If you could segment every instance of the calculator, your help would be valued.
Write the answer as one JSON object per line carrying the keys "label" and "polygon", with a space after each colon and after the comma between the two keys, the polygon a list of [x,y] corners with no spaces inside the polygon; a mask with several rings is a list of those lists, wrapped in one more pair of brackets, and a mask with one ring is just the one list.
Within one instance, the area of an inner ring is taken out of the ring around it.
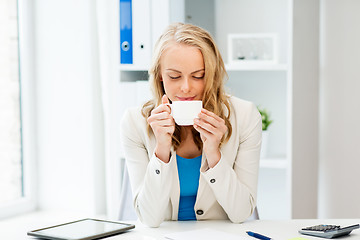
{"label": "calculator", "polygon": [[329,238],[334,238],[347,235],[351,233],[352,230],[357,229],[359,228],[359,224],[355,224],[357,225],[353,225],[345,227],[341,227],[337,225],[319,225],[302,228],[299,232],[299,233],[318,237]]}

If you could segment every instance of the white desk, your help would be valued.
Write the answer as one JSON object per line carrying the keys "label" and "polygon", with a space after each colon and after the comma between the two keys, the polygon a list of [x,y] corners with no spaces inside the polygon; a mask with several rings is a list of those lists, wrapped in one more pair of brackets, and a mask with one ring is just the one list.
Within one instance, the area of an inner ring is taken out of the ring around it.
{"label": "white desk", "polygon": [[[256,238],[249,237],[246,233],[246,231],[251,231],[259,233],[277,240],[285,240],[297,237],[302,237],[308,239],[315,239],[320,240],[325,238],[320,238],[302,235],[297,232],[303,227],[320,224],[335,224],[345,226],[360,223],[360,219],[350,219],[322,220],[312,219],[310,220],[289,220],[279,221],[259,220],[248,222],[241,224],[236,224],[226,221],[212,221],[170,222],[165,222],[161,224],[159,228],[150,228],[145,226],[138,222],[135,222],[136,227],[128,233],[108,238],[110,240],[118,240],[122,239],[133,240],[159,240],[157,239],[165,240],[164,235],[168,233],[188,231],[204,228],[208,228],[219,231],[235,234],[239,236],[239,240],[244,239],[249,239],[256,240]],[[353,231],[348,237],[340,239],[360,239],[360,229]]]}
{"label": "white desk", "polygon": [[[107,238],[105,240],[119,240],[123,239],[132,240],[165,240],[164,235],[170,233],[188,231],[206,228],[238,235],[240,240],[255,239],[247,236],[246,231],[250,231],[257,232],[270,237],[276,240],[285,240],[297,237],[302,237],[308,239],[314,239],[321,240],[322,238],[312,237],[298,234],[298,230],[303,227],[321,224],[335,224],[345,226],[360,223],[360,219],[342,219],[324,220],[312,219],[310,220],[292,220],[276,221],[262,220],[246,222],[242,224],[234,224],[228,221],[196,221],[180,222],[174,221],[162,223],[159,228],[151,228],[144,225],[139,222],[130,222],[136,225],[135,229],[123,234]],[[0,221],[0,238],[8,240],[19,240],[24,239],[26,240],[35,239],[26,235],[27,231],[49,226],[61,223],[80,219],[87,217],[79,214],[38,213],[34,213],[6,220]],[[347,239],[351,240],[355,239],[360,240],[360,229],[353,231],[350,236],[340,239]]]}

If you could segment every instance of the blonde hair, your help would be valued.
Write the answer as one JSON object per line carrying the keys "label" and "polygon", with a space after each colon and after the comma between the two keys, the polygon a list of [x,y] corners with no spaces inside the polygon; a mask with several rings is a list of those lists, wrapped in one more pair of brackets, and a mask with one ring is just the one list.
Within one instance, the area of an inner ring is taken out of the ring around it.
{"label": "blonde hair", "polygon": [[[224,80],[227,76],[223,60],[213,38],[207,31],[194,25],[181,23],[175,23],[168,26],[157,42],[154,49],[152,61],[149,71],[149,77],[150,85],[152,89],[154,98],[143,105],[142,110],[142,115],[147,118],[151,115],[151,111],[157,106],[161,104],[161,99],[165,92],[163,84],[161,80],[161,71],[160,60],[163,53],[171,44],[176,43],[183,44],[195,47],[199,49],[203,55],[205,70],[204,81],[205,79],[205,86],[202,99],[204,108],[214,113],[225,120],[228,131],[221,141],[222,144],[229,139],[232,133],[232,127],[230,121],[230,106],[228,97],[225,92],[224,87]],[[172,144],[176,150],[180,144],[180,126],[176,125],[174,133],[172,137]],[[200,138],[200,134],[194,129],[192,129],[193,139],[199,150],[202,148],[202,142]],[[152,130],[149,124],[148,129],[149,135]],[[224,104],[227,109],[227,116],[225,113]]]}

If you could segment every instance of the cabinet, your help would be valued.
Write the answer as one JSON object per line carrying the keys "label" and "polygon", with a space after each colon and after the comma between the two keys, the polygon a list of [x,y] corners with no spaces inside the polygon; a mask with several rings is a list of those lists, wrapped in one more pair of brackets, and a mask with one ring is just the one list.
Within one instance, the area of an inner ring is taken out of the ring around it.
{"label": "cabinet", "polygon": [[[229,93],[241,98],[251,101],[268,109],[274,122],[269,129],[269,148],[268,156],[260,160],[260,168],[258,194],[258,208],[261,219],[288,219],[294,217],[293,212],[294,185],[301,177],[294,180],[292,175],[293,157],[292,149],[294,136],[292,128],[294,124],[293,119],[293,104],[294,100],[293,91],[293,69],[292,65],[295,57],[293,53],[294,45],[293,39],[294,31],[293,19],[294,7],[300,5],[300,1],[284,0],[274,0],[270,1],[260,0],[199,0],[195,1],[187,0],[178,1],[172,0],[158,0],[152,2],[152,16],[157,12],[164,26],[173,21],[183,21],[195,24],[203,27],[212,33],[219,47],[226,65],[229,77],[226,84]],[[110,143],[107,150],[108,168],[110,172],[122,167],[117,160],[123,157],[118,145],[118,131],[112,131],[117,128],[121,117],[119,110],[125,106],[119,95],[122,83],[140,80],[147,81],[147,66],[127,65],[120,65],[118,18],[118,3],[113,2],[109,8],[110,14],[105,16],[112,31],[107,32],[107,40],[110,44],[108,68],[110,72],[105,88],[108,94],[107,134],[106,138]],[[232,33],[275,33],[278,37],[278,51],[279,58],[277,64],[240,65],[232,65],[227,62],[227,35]],[[113,188],[117,188],[120,177],[114,173],[108,176]],[[152,31],[152,39],[156,39],[156,35],[162,31],[157,30]],[[301,9],[312,8],[312,4],[304,3],[306,8],[298,7]],[[116,203],[118,196],[109,196]],[[161,5],[161,11],[155,7]],[[310,179],[314,179],[317,177],[312,175]],[[309,109],[302,110],[305,114]],[[314,157],[316,153],[309,154]],[[305,68],[309,68],[310,63]],[[301,91],[306,92],[306,88]],[[313,200],[312,205],[316,205]]]}
{"label": "cabinet", "polygon": [[292,110],[288,100],[291,94],[289,86],[291,79],[289,72],[289,40],[290,28],[289,24],[291,17],[289,0],[264,1],[260,0],[251,1],[241,0],[239,1],[214,1],[215,37],[225,61],[228,59],[228,43],[227,38],[228,34],[237,33],[253,34],[262,33],[272,33],[278,36],[278,64],[272,64],[234,66],[226,63],[229,78],[226,85],[230,93],[241,98],[251,101],[269,110],[274,121],[269,127],[268,152],[267,157],[260,160],[260,168],[258,190],[258,211],[261,219],[284,219],[291,218],[291,206],[289,177],[291,173],[290,164],[291,160],[289,149],[290,136],[291,132],[288,121]]}

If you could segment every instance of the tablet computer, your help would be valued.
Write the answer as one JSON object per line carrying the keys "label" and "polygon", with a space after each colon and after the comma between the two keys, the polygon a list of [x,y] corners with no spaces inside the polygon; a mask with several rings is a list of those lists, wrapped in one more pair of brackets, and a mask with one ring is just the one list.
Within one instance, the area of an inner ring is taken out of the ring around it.
{"label": "tablet computer", "polygon": [[136,225],[112,221],[108,221],[88,218],[80,220],[40,229],[34,230],[27,233],[29,236],[33,236],[38,237],[43,239],[58,240],[88,240],[97,239],[114,235],[127,231],[136,227],[134,226]]}

